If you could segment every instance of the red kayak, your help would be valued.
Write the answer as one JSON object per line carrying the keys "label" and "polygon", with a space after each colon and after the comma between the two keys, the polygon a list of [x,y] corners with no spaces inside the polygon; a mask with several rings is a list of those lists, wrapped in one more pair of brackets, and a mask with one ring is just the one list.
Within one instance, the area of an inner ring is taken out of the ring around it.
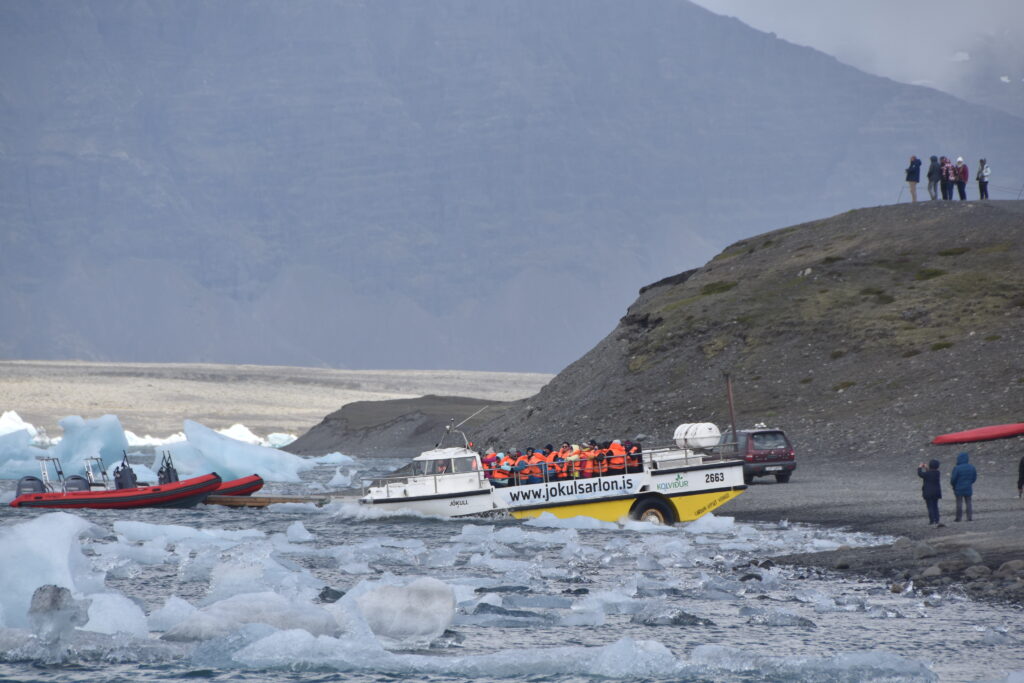
{"label": "red kayak", "polygon": [[242,478],[221,483],[214,493],[215,495],[228,496],[247,496],[261,489],[264,485],[264,481],[259,475],[253,474]]}
{"label": "red kayak", "polygon": [[945,434],[936,437],[932,440],[931,444],[950,444],[991,440],[1024,435],[1024,423],[1007,424],[988,426],[964,431]]}
{"label": "red kayak", "polygon": [[31,491],[21,494],[9,504],[14,507],[79,508],[108,509],[126,509],[148,507],[171,507],[182,508],[195,506],[216,490],[221,484],[221,479],[215,472],[198,477],[154,486],[142,486],[109,490],[71,490],[64,492]]}

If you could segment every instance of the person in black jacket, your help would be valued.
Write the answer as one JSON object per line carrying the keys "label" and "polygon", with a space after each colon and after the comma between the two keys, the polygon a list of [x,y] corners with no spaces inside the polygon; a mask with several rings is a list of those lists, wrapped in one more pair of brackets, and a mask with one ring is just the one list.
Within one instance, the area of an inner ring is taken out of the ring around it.
{"label": "person in black jacket", "polygon": [[932,200],[936,200],[938,193],[938,186],[942,176],[941,168],[937,156],[933,155],[930,158],[930,165],[927,172],[928,188],[929,195]]}
{"label": "person in black jacket", "polygon": [[920,159],[912,155],[910,159],[908,168],[906,170],[906,179],[910,192],[912,204],[917,202],[916,188],[920,178],[920,168],[922,163]]}
{"label": "person in black jacket", "polygon": [[918,476],[923,479],[922,490],[922,496],[925,501],[929,518],[929,524],[934,524],[938,527],[945,527],[940,522],[938,503],[942,496],[941,491],[941,477],[939,472],[940,462],[936,459],[932,459],[926,468],[925,463],[920,463],[917,472]]}
{"label": "person in black jacket", "polygon": [[1024,496],[1024,457],[1022,457],[1019,464],[1019,472],[1017,484],[1018,492],[1018,496],[1020,497]]}

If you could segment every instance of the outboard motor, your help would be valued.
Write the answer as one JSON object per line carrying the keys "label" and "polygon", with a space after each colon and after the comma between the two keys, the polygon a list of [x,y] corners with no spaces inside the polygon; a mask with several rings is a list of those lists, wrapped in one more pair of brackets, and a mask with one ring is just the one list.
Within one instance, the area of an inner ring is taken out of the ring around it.
{"label": "outboard motor", "polygon": [[137,478],[134,472],[128,463],[126,453],[121,464],[115,469],[113,474],[115,483],[115,488],[119,490],[121,489],[138,488]]}
{"label": "outboard motor", "polygon": [[86,477],[79,475],[70,475],[65,479],[64,488],[66,492],[81,491],[91,491],[91,486],[89,481]]}
{"label": "outboard motor", "polygon": [[161,485],[179,481],[179,476],[174,466],[169,452],[165,452],[162,458],[160,467],[158,471],[158,481]]}
{"label": "outboard motor", "polygon": [[24,476],[19,479],[16,490],[16,497],[26,494],[35,493],[46,493],[46,487],[44,483],[39,477],[33,476]]}

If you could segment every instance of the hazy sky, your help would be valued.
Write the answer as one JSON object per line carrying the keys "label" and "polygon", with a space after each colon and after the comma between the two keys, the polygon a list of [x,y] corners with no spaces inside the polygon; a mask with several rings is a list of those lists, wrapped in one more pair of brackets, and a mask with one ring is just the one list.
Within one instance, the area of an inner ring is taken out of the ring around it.
{"label": "hazy sky", "polygon": [[716,13],[734,17],[759,30],[771,32],[790,42],[815,48],[862,70],[903,82],[929,86],[957,93],[960,79],[972,71],[964,67],[984,52],[998,65],[1005,65],[1005,72],[986,76],[995,81],[1021,84],[1024,72],[1024,0],[693,0],[698,4]]}

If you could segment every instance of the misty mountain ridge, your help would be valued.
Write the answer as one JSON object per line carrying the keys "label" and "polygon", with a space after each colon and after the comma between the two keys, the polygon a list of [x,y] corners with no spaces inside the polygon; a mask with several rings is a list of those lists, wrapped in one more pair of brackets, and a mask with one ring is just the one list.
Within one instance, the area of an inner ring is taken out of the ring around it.
{"label": "misty mountain ridge", "polygon": [[602,335],[639,286],[704,261],[728,242],[781,225],[896,199],[909,153],[988,156],[1003,183],[1011,184],[1011,160],[995,156],[1024,142],[1024,121],[928,90],[866,75],[812,49],[798,47],[683,2],[656,0],[636,9],[609,0],[505,3],[444,0],[431,3],[232,4],[136,2],[129,12],[105,2],[17,3],[0,6],[0,199],[4,207],[0,246],[4,357],[296,364],[347,367],[554,370],[580,355]]}

